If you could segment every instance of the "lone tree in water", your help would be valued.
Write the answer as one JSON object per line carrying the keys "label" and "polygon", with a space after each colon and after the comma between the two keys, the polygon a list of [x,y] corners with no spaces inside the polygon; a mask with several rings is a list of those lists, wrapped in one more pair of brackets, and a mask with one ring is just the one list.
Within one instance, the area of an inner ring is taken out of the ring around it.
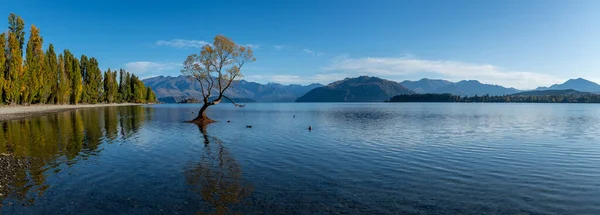
{"label": "lone tree in water", "polygon": [[189,122],[200,124],[207,124],[215,121],[207,117],[206,111],[209,106],[219,104],[223,98],[230,100],[233,104],[237,106],[231,99],[224,94],[227,89],[231,87],[235,80],[239,80],[243,77],[241,73],[242,67],[247,63],[255,61],[251,48],[235,44],[232,40],[222,35],[219,35],[214,38],[213,44],[205,45],[201,48],[200,54],[195,54],[189,55],[183,64],[183,68],[182,73],[191,77],[198,81],[200,85],[202,94],[203,105],[199,111],[197,117]]}

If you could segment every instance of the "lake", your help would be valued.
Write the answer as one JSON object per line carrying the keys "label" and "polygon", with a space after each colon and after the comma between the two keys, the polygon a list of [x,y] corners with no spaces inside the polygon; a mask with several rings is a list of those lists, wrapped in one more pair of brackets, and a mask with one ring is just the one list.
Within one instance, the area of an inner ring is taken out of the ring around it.
{"label": "lake", "polygon": [[222,103],[209,109],[208,115],[219,122],[208,125],[205,129],[181,121],[194,118],[200,106],[196,104],[138,106],[83,109],[34,118],[0,123],[0,153],[13,154],[12,161],[22,164],[0,174],[1,214],[341,214],[600,214],[600,105],[586,104],[473,104],[451,103],[341,103],[317,104],[305,103],[259,104],[249,103],[243,109]]}

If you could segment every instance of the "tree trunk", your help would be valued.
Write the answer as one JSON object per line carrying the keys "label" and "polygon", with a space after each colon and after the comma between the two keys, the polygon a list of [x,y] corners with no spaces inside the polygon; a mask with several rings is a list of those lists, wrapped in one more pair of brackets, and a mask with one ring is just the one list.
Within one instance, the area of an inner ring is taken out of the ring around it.
{"label": "tree trunk", "polygon": [[196,118],[188,122],[199,124],[197,125],[205,125],[210,123],[215,122],[215,121],[211,119],[206,116],[206,111],[207,109],[210,105],[206,103],[204,103],[200,110],[199,109],[198,115]]}

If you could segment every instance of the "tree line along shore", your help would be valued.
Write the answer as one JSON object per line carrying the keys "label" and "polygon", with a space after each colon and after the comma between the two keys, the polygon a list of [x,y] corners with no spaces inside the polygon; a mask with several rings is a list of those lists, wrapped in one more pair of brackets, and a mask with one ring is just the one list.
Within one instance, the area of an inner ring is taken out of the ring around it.
{"label": "tree line along shore", "polygon": [[43,39],[40,35],[40,31],[35,25],[31,25],[28,41],[25,45],[25,21],[18,15],[11,13],[8,17],[8,30],[0,34],[0,104],[9,105],[54,104],[75,104],[122,103],[149,103],[156,102],[156,96],[150,87],[146,87],[139,77],[122,69],[116,70],[109,69],[103,73],[100,69],[97,58],[82,55],[78,58],[67,49],[58,54],[55,52],[53,44],[49,44],[47,50],[43,51]]}
{"label": "tree line along shore", "polygon": [[584,93],[579,92],[579,93],[552,95],[514,95],[492,96],[488,95],[478,96],[461,96],[449,94],[421,94],[401,95],[395,96],[387,102],[448,102],[471,103],[600,103],[600,94]]}

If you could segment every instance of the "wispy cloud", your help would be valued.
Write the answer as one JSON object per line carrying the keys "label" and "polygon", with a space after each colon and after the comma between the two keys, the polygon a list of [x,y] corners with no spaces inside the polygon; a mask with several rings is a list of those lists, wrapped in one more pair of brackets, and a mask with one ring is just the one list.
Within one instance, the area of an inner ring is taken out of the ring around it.
{"label": "wispy cloud", "polygon": [[321,56],[325,53],[319,52],[318,53],[312,50],[306,48],[302,50],[304,51],[303,52],[310,55],[317,56]]}
{"label": "wispy cloud", "polygon": [[244,46],[254,49],[259,49],[261,46],[262,45],[252,44],[247,44]]}
{"label": "wispy cloud", "polygon": [[182,67],[182,63],[166,62],[158,62],[140,61],[135,62],[130,62],[126,63],[124,67],[128,71],[133,73],[142,78],[147,78],[162,75],[178,75],[179,71]]}
{"label": "wispy cloud", "polygon": [[284,48],[284,46],[282,45],[275,45],[272,47],[276,50],[280,50]]}
{"label": "wispy cloud", "polygon": [[390,58],[379,58],[375,57],[359,58],[345,58],[336,60],[328,66],[324,67],[324,71],[345,72],[360,75],[371,75],[391,78],[395,77],[399,77],[421,73],[436,74],[444,78],[454,81],[470,79],[476,79],[485,83],[496,84],[523,89],[530,89],[539,86],[549,85],[560,82],[559,78],[544,74],[532,72],[506,70],[499,67],[487,64],[479,64],[454,61],[443,61],[418,59],[411,56],[406,57]]}
{"label": "wispy cloud", "polygon": [[155,43],[155,45],[160,46],[169,46],[177,48],[201,48],[202,46],[210,44],[208,42],[200,40],[192,40],[178,39],[175,39],[171,40],[160,40]]}

